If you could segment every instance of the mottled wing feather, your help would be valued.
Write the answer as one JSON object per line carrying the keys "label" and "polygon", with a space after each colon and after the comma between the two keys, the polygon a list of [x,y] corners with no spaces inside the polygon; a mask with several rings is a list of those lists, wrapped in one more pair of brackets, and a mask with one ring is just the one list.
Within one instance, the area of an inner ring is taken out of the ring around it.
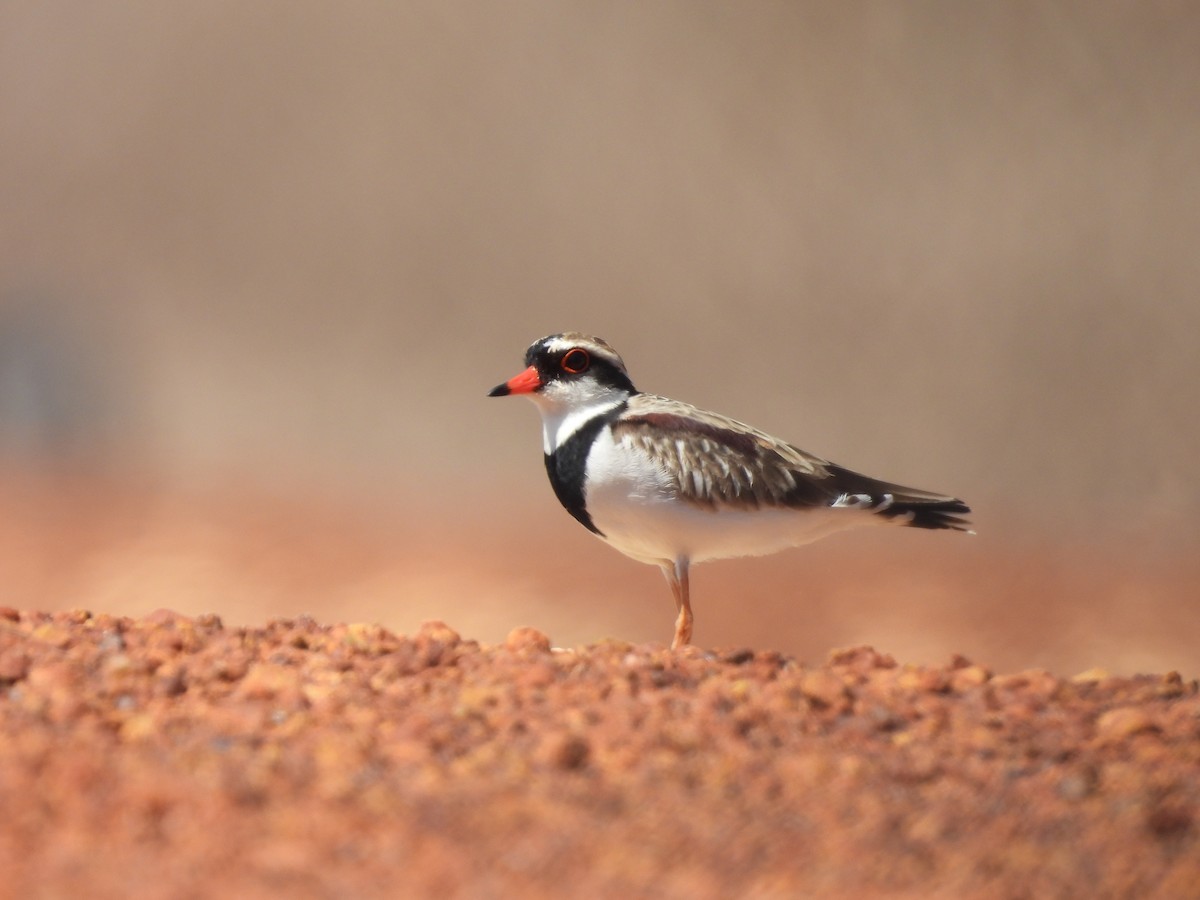
{"label": "mottled wing feather", "polygon": [[612,423],[614,438],[642,450],[669,475],[679,495],[693,502],[713,508],[805,507],[834,506],[865,509],[903,524],[924,528],[969,530],[969,507],[957,498],[874,479],[822,459],[737,421],[662,397],[640,393],[631,399],[624,413]]}
{"label": "mottled wing feather", "polygon": [[830,474],[827,462],[735,420],[709,413],[677,401],[645,394],[636,396],[625,415],[612,424],[614,437],[644,452],[668,473],[681,496],[703,505],[745,507],[827,505],[841,493]]}

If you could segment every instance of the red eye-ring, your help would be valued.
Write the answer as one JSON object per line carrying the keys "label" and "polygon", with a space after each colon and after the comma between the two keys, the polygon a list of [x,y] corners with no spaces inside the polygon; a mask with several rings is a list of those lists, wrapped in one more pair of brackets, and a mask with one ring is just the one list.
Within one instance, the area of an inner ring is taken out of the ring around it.
{"label": "red eye-ring", "polygon": [[588,352],[580,348],[575,348],[568,351],[563,357],[561,361],[561,366],[564,371],[571,374],[579,374],[586,370],[590,364],[590,358]]}

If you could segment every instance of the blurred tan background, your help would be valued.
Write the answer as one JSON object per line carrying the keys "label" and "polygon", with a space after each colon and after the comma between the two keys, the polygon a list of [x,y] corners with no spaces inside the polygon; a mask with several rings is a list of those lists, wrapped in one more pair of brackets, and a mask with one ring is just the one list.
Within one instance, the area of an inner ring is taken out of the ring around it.
{"label": "blurred tan background", "polygon": [[1197,465],[1200,460],[1200,9],[1191,3],[494,3],[126,2],[0,5],[0,603],[23,608],[86,606],[135,615],[162,606],[254,624],[274,615],[379,621],[402,632],[433,616],[487,642],[528,623],[565,645],[600,639],[667,640],[673,611],[662,577],[597,543],[559,509],[544,478],[536,413],[526,402],[486,400],[485,390],[516,372],[531,340],[565,328],[596,332],[618,347],[640,387],[721,410],[869,474],[963,496],[977,509],[978,537],[893,531],[843,535],[775,558],[705,565],[692,580],[701,644],[771,646],[819,659],[829,647],[866,641],[915,663],[963,652],[995,666],[1195,670],[1200,628]]}

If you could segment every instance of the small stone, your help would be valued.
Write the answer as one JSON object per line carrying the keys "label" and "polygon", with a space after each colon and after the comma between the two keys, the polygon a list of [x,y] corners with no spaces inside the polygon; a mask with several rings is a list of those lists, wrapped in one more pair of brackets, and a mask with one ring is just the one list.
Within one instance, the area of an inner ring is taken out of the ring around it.
{"label": "small stone", "polygon": [[222,619],[219,615],[212,613],[203,613],[195,618],[195,624],[200,627],[210,631],[220,631],[224,628]]}
{"label": "small stone", "polygon": [[964,667],[957,667],[950,673],[950,686],[953,691],[960,693],[987,683],[991,677],[990,671],[982,666],[971,664]]}
{"label": "small stone", "polygon": [[1135,734],[1158,731],[1158,727],[1148,714],[1141,709],[1130,707],[1122,707],[1105,712],[1096,720],[1095,727],[1097,737],[1106,742],[1115,742]]}
{"label": "small stone", "polygon": [[423,622],[414,640],[418,656],[424,666],[436,666],[452,660],[454,655],[447,651],[453,651],[462,641],[459,634],[443,622],[435,620]]}
{"label": "small stone", "polygon": [[914,667],[905,669],[897,678],[897,685],[906,691],[919,692],[944,692],[948,686],[948,681],[946,676],[941,670],[923,667]]}
{"label": "small stone", "polygon": [[103,658],[101,665],[102,672],[112,675],[119,675],[131,672],[135,669],[135,665],[130,656],[124,653],[112,653]]}
{"label": "small stone", "polygon": [[144,617],[144,622],[151,625],[176,627],[183,623],[188,623],[191,621],[187,616],[172,610],[165,608],[159,608]]}
{"label": "small stone", "polygon": [[37,626],[32,633],[32,638],[47,645],[61,649],[70,646],[74,641],[74,636],[69,629],[48,623]]}
{"label": "small stone", "polygon": [[23,679],[29,671],[30,663],[29,655],[21,649],[15,648],[10,648],[0,652],[0,683],[9,684]]}
{"label": "small stone", "polygon": [[1176,671],[1171,671],[1162,676],[1159,680],[1155,690],[1155,694],[1160,697],[1167,698],[1175,698],[1181,696],[1185,693],[1185,687],[1180,673]]}
{"label": "small stone", "polygon": [[504,646],[508,650],[515,653],[549,653],[551,649],[551,642],[548,636],[534,628],[526,626],[513,629],[506,637]]}
{"label": "small stone", "polygon": [[806,672],[801,676],[799,686],[801,691],[806,698],[820,706],[831,707],[843,701],[848,695],[847,687],[841,678],[824,669],[817,669]]}
{"label": "small stone", "polygon": [[118,730],[118,734],[121,740],[127,742],[134,742],[146,740],[154,736],[158,731],[158,723],[153,715],[142,713],[133,715],[123,721]]}
{"label": "small stone", "polygon": [[1075,801],[1081,800],[1093,794],[1100,787],[1100,777],[1097,769],[1092,763],[1066,768],[1058,783],[1056,790],[1059,796],[1066,800]]}
{"label": "small stone", "polygon": [[183,694],[187,689],[187,679],[184,667],[176,663],[166,666],[160,667],[155,674],[154,681],[154,689],[157,694],[168,697],[174,697]]}
{"label": "small stone", "polygon": [[291,666],[263,663],[258,663],[251,666],[238,686],[239,695],[247,699],[294,699],[299,696],[301,677],[299,671]]}
{"label": "small stone", "polygon": [[416,640],[436,640],[449,645],[457,645],[461,640],[461,635],[444,622],[439,620],[429,620],[422,623],[416,636]]}
{"label": "small stone", "polygon": [[577,770],[582,768],[587,764],[591,751],[590,745],[586,738],[580,735],[570,734],[561,734],[550,737],[544,747],[544,757],[555,767],[566,770]]}
{"label": "small stone", "polygon": [[869,646],[860,646],[849,648],[842,648],[831,651],[828,658],[829,665],[847,667],[862,671],[869,671],[875,669],[891,669],[897,666],[895,659],[889,655],[880,652]]}
{"label": "small stone", "polygon": [[1193,816],[1192,811],[1180,804],[1168,800],[1157,805],[1148,813],[1146,821],[1147,827],[1156,837],[1163,838],[1175,837],[1188,831],[1193,823]]}

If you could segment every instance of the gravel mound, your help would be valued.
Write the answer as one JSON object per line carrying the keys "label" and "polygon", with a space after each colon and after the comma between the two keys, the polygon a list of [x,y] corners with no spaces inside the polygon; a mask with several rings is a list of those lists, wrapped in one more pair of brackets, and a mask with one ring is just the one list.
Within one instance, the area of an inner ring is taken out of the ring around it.
{"label": "gravel mound", "polygon": [[51,614],[0,609],[0,893],[15,897],[372,897],[600,897],[995,896],[1200,897],[1200,700],[1196,685],[1173,673],[1116,679],[1096,670],[1068,680],[1039,670],[999,676],[960,657],[943,666],[905,666],[867,647],[834,652],[823,665],[809,666],[771,651],[685,649],[607,642],[561,652],[534,629],[516,629],[502,646],[482,646],[435,622],[408,638],[371,625],[323,625],[305,618],[229,629],[215,616],[187,618],[164,610],[138,620],[78,611]]}

